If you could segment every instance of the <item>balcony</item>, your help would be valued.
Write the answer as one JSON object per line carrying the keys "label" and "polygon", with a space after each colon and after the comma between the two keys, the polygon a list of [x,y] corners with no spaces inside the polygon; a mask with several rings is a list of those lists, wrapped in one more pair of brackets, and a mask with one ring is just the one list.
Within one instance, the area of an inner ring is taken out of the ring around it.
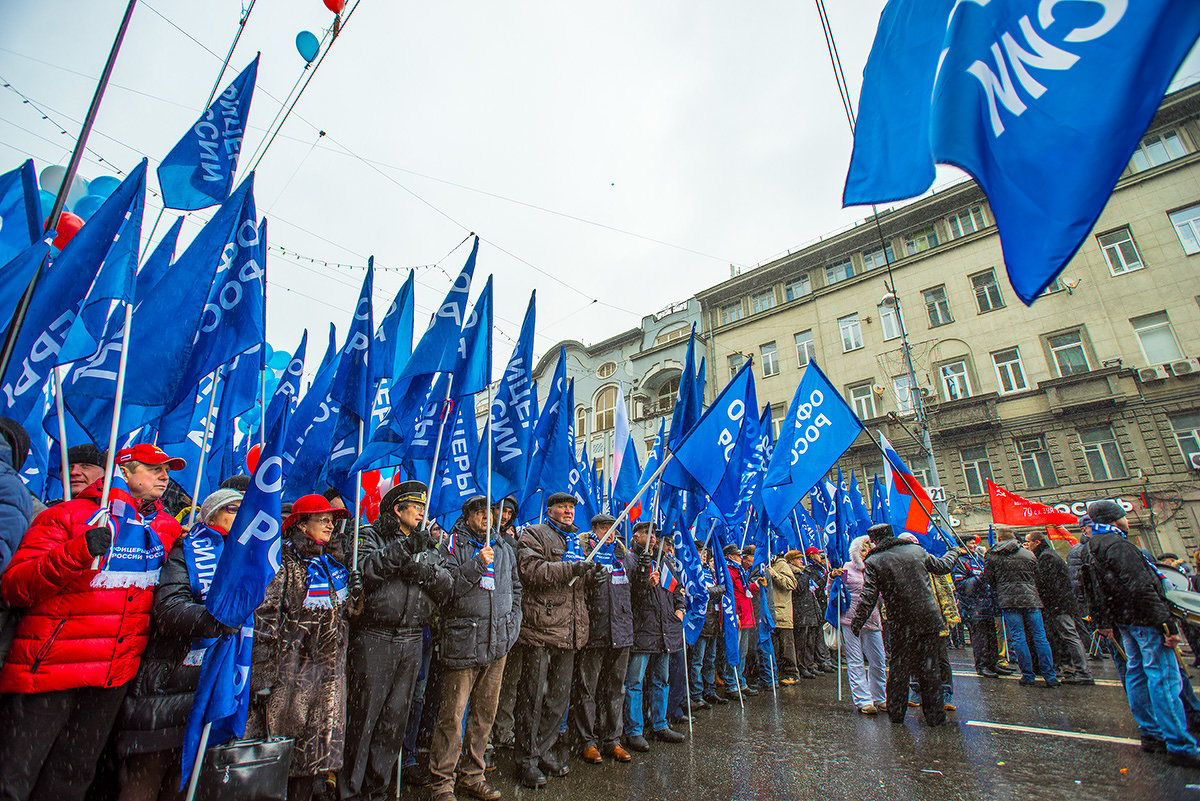
{"label": "balcony", "polygon": [[1061,415],[1088,410],[1118,407],[1127,402],[1132,386],[1132,371],[1117,366],[1039,382],[1038,388],[1045,393],[1052,414]]}
{"label": "balcony", "polygon": [[988,393],[968,397],[953,401],[943,402],[928,406],[930,413],[930,427],[932,436],[937,437],[955,436],[971,432],[988,430],[1001,427],[997,407],[998,394]]}

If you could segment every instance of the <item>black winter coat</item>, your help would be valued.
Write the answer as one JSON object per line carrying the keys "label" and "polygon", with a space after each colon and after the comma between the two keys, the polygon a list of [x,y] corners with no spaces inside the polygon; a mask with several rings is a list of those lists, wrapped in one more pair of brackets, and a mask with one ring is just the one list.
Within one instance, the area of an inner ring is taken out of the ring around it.
{"label": "black winter coat", "polygon": [[1161,580],[1141,552],[1124,537],[1114,532],[1098,532],[1092,534],[1087,543],[1086,556],[1083,566],[1084,584],[1094,625],[1098,628],[1110,628],[1114,625],[1133,625],[1151,627],[1160,631],[1164,625],[1174,634],[1178,629],[1165,595]]}
{"label": "black winter coat", "polygon": [[802,571],[796,571],[796,589],[792,592],[793,608],[793,624],[795,628],[820,625],[824,614],[824,608],[819,606],[818,593],[819,589],[814,589],[814,584],[819,588],[823,587],[822,583],[824,572],[816,564],[808,563]]}
{"label": "black winter coat", "polygon": [[1001,610],[1014,609],[1041,609],[1043,604],[1037,590],[1036,581],[1037,560],[1031,552],[1021,546],[1014,540],[1005,540],[989,550],[985,556],[983,578],[984,582],[995,588],[998,604]]}
{"label": "black winter coat", "polygon": [[950,573],[958,554],[952,550],[940,558],[930,555],[919,545],[892,536],[875,544],[865,560],[865,578],[854,618],[851,623],[852,631],[859,632],[881,597],[886,605],[888,621],[893,630],[902,636],[915,635],[937,636],[944,624],[941,610],[934,593],[930,573],[944,575]]}
{"label": "black winter coat", "polygon": [[[714,586],[720,588],[717,594],[710,593],[707,600],[705,619],[700,636],[714,638],[723,635],[723,614],[721,606],[721,599],[725,590],[724,586],[718,583]],[[716,577],[711,568],[706,568],[715,582]]]}
{"label": "black winter coat", "polygon": [[1079,616],[1085,618],[1088,614],[1088,604],[1083,581],[1083,572],[1084,552],[1087,546],[1087,537],[1070,548],[1065,559],[1068,573]]}
{"label": "black winter coat", "polygon": [[153,753],[180,747],[200,673],[200,664],[184,665],[192,640],[216,637],[220,632],[217,622],[206,614],[204,603],[194,597],[183,549],[183,537],[174,545],[161,570],[159,583],[155,590],[152,614],[152,631],[136,675],[124,700],[116,726],[118,754],[122,756]]}
{"label": "black winter coat", "polygon": [[456,670],[490,665],[507,655],[515,643],[521,627],[521,586],[517,571],[516,550],[507,536],[493,541],[493,590],[485,589],[481,583],[487,568],[476,555],[478,549],[472,541],[474,537],[460,518],[438,548],[452,578],[451,598],[442,606],[440,661],[445,668]]}
{"label": "black winter coat", "polygon": [[[653,564],[648,568],[638,564],[631,583],[634,617],[633,653],[671,653],[683,650],[683,622],[675,615],[676,611],[686,611],[686,602],[681,584],[671,593],[660,585],[650,585],[650,578]],[[640,548],[634,545],[634,553],[640,556]]]}
{"label": "black winter coat", "polygon": [[[632,646],[634,641],[631,584],[636,568],[636,558],[618,539],[615,543],[614,557],[621,559],[625,572],[625,582],[618,583],[612,579],[595,585],[589,590],[587,598],[589,622],[589,636],[586,647],[624,648]],[[590,553],[595,546],[586,533],[579,538],[584,553]]]}
{"label": "black winter coat", "polygon": [[360,529],[358,564],[362,577],[364,596],[364,609],[354,622],[356,628],[370,628],[389,631],[401,628],[419,628],[429,624],[438,605],[450,598],[453,580],[435,546],[418,533],[415,540],[403,534],[395,520],[388,515],[381,515],[374,526]]}
{"label": "black winter coat", "polygon": [[1043,544],[1036,556],[1036,570],[1035,575],[1037,591],[1044,605],[1044,614],[1053,615],[1067,614],[1073,616],[1078,613],[1066,563],[1050,544]]}

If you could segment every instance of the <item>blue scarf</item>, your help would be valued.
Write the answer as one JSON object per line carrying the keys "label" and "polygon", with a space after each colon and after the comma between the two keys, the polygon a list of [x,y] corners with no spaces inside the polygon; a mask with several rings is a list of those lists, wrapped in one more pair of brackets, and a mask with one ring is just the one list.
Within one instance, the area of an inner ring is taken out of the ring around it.
{"label": "blue scarf", "polygon": [[565,551],[562,560],[564,562],[575,562],[584,561],[586,556],[580,548],[577,535],[567,532],[560,528],[552,521],[547,520],[548,525],[563,536],[565,541]]}
{"label": "blue scarf", "polygon": [[743,567],[740,561],[736,563],[732,562],[727,558],[726,561],[728,565],[736,567],[741,581],[745,597],[752,598],[752,594],[749,575],[747,570]]}
{"label": "blue scarf", "polygon": [[333,609],[335,597],[339,606],[346,601],[349,570],[330,555],[324,553],[318,556],[302,558],[307,568],[306,587],[306,595],[303,607],[308,608]]}
{"label": "blue scarf", "polygon": [[[194,602],[203,604],[206,598],[224,545],[224,537],[217,531],[205,525],[198,525],[182,541],[183,553]],[[197,666],[201,665],[204,651],[215,642],[217,638],[194,638],[191,643],[190,650],[183,664]]]}
{"label": "blue scarf", "polygon": [[[480,587],[485,590],[494,591],[495,585],[494,558],[493,562],[487,565],[480,579]],[[449,553],[453,554],[457,546],[458,531],[452,529],[448,549]],[[478,556],[485,544],[472,538],[468,537],[468,542],[476,548],[472,556]]]}
{"label": "blue scarf", "polygon": [[[602,545],[593,558],[596,564],[604,565],[611,575],[611,583],[616,584],[628,584],[629,580],[622,559],[617,558],[615,551],[615,542]],[[589,543],[591,548],[595,549],[597,541],[594,537],[589,537]]]}
{"label": "blue scarf", "polygon": [[87,522],[87,528],[106,527],[112,532],[112,541],[108,552],[102,560],[102,568],[92,579],[91,586],[99,588],[122,588],[131,587],[150,589],[158,584],[160,571],[165,558],[165,550],[157,533],[140,514],[138,503],[131,495],[123,474],[118,470],[113,476],[109,497],[109,506],[100,508]]}

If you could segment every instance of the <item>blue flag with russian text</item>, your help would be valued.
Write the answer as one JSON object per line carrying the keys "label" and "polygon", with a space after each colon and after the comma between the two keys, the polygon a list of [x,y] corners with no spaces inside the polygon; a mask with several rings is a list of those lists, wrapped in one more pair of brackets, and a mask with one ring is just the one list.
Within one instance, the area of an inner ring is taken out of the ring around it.
{"label": "blue flag with russian text", "polygon": [[[536,400],[532,378],[536,291],[530,298],[517,342],[500,381],[489,411],[488,425],[491,433],[491,496],[500,498],[523,490],[532,450],[532,437],[536,419]],[[486,472],[489,468],[487,453],[484,449],[476,461],[476,481],[482,486],[486,486]],[[480,445],[485,449],[489,446],[486,441]]]}

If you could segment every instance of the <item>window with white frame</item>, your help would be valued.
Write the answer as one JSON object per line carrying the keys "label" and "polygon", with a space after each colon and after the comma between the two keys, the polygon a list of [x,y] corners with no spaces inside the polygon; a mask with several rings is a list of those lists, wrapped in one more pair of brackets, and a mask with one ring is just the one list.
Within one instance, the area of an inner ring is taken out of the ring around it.
{"label": "window with white frame", "polygon": [[1048,336],[1046,340],[1056,367],[1060,376],[1065,377],[1086,372],[1091,369],[1083,341],[1081,328],[1070,331]]}
{"label": "window with white frame", "polygon": [[577,440],[585,438],[587,433],[587,411],[585,407],[581,406],[576,408],[575,425],[575,435]]}
{"label": "window with white frame", "polygon": [[941,366],[939,371],[943,390],[946,398],[950,401],[968,397],[972,394],[966,361],[958,360]]}
{"label": "window with white frame", "polygon": [[863,342],[859,318],[859,314],[855,313],[838,319],[838,323],[843,345],[843,352],[848,352],[863,347]]}
{"label": "window with white frame", "polygon": [[691,330],[690,326],[685,324],[676,328],[659,334],[654,341],[656,345],[664,344],[682,339],[688,337]]}
{"label": "window with white frame", "polygon": [[858,417],[862,420],[876,417],[876,411],[872,381],[849,387],[848,391],[850,403]]}
{"label": "window with white frame", "polygon": [[894,300],[890,299],[879,305],[878,310],[882,333],[885,341],[900,337],[902,332],[901,328],[902,324],[901,317],[897,305]]}
{"label": "window with white frame", "polygon": [[935,327],[953,322],[948,299],[945,289],[945,285],[941,285],[923,291],[923,295],[926,305],[930,327]]}
{"label": "window with white frame", "polygon": [[1106,425],[1099,427],[1079,430],[1079,436],[1082,447],[1093,481],[1099,481],[1126,478],[1128,474],[1111,427]]}
{"label": "window with white frame", "polygon": [[656,391],[655,410],[658,413],[665,413],[670,412],[677,399],[681,381],[679,376],[666,380]]}
{"label": "window with white frame", "polygon": [[1189,208],[1180,210],[1169,214],[1169,218],[1176,231],[1185,253],[1189,255],[1200,253],[1200,204]]}
{"label": "window with white frame", "polygon": [[890,245],[885,248],[881,248],[872,252],[862,254],[863,266],[864,272],[874,269],[881,268],[886,268],[888,262],[895,262],[894,252]]}
{"label": "window with white frame", "polygon": [[616,361],[607,361],[598,366],[596,373],[598,377],[605,380],[615,374],[617,367]]}
{"label": "window with white frame", "polygon": [[730,378],[732,379],[742,367],[745,360],[745,354],[737,353],[729,356],[728,358]]}
{"label": "window with white frame", "polygon": [[1017,449],[1021,468],[1026,487],[1033,489],[1057,486],[1057,480],[1053,468],[1049,451],[1042,436],[1035,436],[1016,440]]}
{"label": "window with white frame", "polygon": [[1005,307],[994,269],[989,269],[972,275],[971,279],[977,302],[978,310],[980,314]]}
{"label": "window with white frame", "polygon": [[1161,310],[1155,313],[1134,318],[1130,320],[1148,364],[1161,364],[1182,359],[1182,353],[1172,329],[1167,313]]}
{"label": "window with white frame", "polygon": [[596,397],[594,418],[595,422],[595,431],[606,431],[613,428],[615,423],[615,412],[618,392],[616,386],[610,386],[602,390]]}
{"label": "window with white frame", "polygon": [[780,374],[779,360],[775,341],[760,346],[761,365],[763,377],[774,376]]}
{"label": "window with white frame", "polygon": [[932,485],[930,469],[927,467],[917,467],[913,466],[912,471],[913,475],[919,485],[923,488],[927,488]]}
{"label": "window with white frame", "polygon": [[903,375],[893,378],[893,386],[898,412],[902,414],[908,414],[914,412],[913,386],[909,375]]}
{"label": "window with white frame", "polygon": [[802,370],[815,356],[815,346],[812,329],[794,334],[798,365]]}
{"label": "window with white frame", "polygon": [[768,310],[775,306],[775,296],[773,288],[768,289],[751,297],[752,313],[755,314]]}
{"label": "window with white frame", "polygon": [[831,285],[840,282],[855,275],[853,261],[848,261],[838,264],[825,267],[826,284]]}
{"label": "window with white frame", "polygon": [[1111,274],[1115,276],[1140,269],[1144,266],[1130,230],[1128,226],[1097,236],[1097,240],[1108,264]]}
{"label": "window with white frame", "polygon": [[1005,394],[1027,389],[1028,387],[1018,347],[1014,347],[995,352],[991,354],[997,377],[1000,393]]}
{"label": "window with white frame", "polygon": [[986,225],[983,209],[981,205],[975,205],[947,218],[946,223],[950,238],[955,239],[983,229]]}
{"label": "window with white frame", "polygon": [[721,308],[721,318],[722,324],[727,324],[742,319],[743,315],[743,308],[740,301],[735,303],[727,305]]}
{"label": "window with white frame", "polygon": [[987,494],[987,481],[992,480],[993,476],[986,446],[982,445],[964,448],[959,452],[963,468],[967,494],[978,496]]}
{"label": "window with white frame", "polygon": [[1200,454],[1200,412],[1193,412],[1171,416],[1170,420],[1175,437],[1185,464],[1191,467],[1193,455]]}
{"label": "window with white frame", "polygon": [[788,302],[808,295],[812,292],[810,275],[806,273],[798,278],[790,282],[785,285],[785,297]]}
{"label": "window with white frame", "polygon": [[1129,168],[1134,173],[1146,170],[1186,155],[1186,150],[1177,132],[1173,130],[1168,130],[1145,137],[1131,158]]}
{"label": "window with white frame", "polygon": [[939,245],[938,237],[935,229],[931,226],[905,235],[904,242],[905,253],[910,256]]}

